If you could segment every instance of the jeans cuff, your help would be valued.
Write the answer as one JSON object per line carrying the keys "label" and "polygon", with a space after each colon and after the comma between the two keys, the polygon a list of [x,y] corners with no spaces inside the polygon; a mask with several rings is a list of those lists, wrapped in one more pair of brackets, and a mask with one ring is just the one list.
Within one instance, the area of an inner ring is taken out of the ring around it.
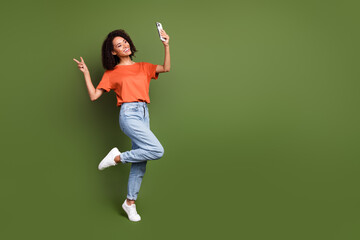
{"label": "jeans cuff", "polygon": [[132,197],[128,195],[127,194],[127,199],[136,201],[137,199],[137,197]]}
{"label": "jeans cuff", "polygon": [[123,153],[121,153],[120,156],[120,162],[123,164],[127,163],[126,162],[123,157]]}

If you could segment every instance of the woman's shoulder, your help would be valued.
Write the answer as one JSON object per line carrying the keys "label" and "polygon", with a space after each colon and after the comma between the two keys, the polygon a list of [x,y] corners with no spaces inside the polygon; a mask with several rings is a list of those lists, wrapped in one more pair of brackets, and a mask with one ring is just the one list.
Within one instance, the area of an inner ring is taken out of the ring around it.
{"label": "woman's shoulder", "polygon": [[141,62],[142,66],[145,68],[152,68],[152,67],[157,65],[158,64],[154,64],[149,62]]}
{"label": "woman's shoulder", "polygon": [[140,62],[141,64],[146,65],[152,65],[152,63],[148,62]]}

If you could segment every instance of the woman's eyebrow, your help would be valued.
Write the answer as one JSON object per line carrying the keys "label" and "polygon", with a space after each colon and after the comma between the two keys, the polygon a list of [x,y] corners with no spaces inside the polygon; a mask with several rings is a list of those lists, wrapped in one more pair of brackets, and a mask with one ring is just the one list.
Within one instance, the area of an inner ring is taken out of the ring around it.
{"label": "woman's eyebrow", "polygon": [[[119,42],[115,45],[118,45],[122,42]],[[123,41],[125,41],[124,39]]]}

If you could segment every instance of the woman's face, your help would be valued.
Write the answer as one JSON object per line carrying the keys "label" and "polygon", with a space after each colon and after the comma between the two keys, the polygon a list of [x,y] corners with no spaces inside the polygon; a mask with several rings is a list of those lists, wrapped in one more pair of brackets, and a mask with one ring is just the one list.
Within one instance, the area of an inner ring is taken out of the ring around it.
{"label": "woman's face", "polygon": [[114,38],[112,42],[113,44],[113,49],[112,53],[113,55],[117,55],[118,57],[122,57],[129,56],[131,53],[130,44],[123,38],[119,36],[118,36]]}

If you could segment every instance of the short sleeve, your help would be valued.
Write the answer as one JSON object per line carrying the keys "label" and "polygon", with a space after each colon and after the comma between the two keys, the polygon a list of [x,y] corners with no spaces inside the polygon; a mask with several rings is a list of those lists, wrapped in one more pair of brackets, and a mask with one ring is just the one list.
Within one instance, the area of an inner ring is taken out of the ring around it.
{"label": "short sleeve", "polygon": [[156,66],[156,64],[146,63],[144,64],[146,64],[146,68],[148,73],[148,76],[152,79],[156,79],[154,80],[158,79],[159,73],[156,73],[157,64]]}
{"label": "short sleeve", "polygon": [[97,89],[103,89],[107,92],[108,92],[112,89],[111,85],[108,71],[104,71],[106,72],[104,73],[102,78],[100,82],[96,88]]}

